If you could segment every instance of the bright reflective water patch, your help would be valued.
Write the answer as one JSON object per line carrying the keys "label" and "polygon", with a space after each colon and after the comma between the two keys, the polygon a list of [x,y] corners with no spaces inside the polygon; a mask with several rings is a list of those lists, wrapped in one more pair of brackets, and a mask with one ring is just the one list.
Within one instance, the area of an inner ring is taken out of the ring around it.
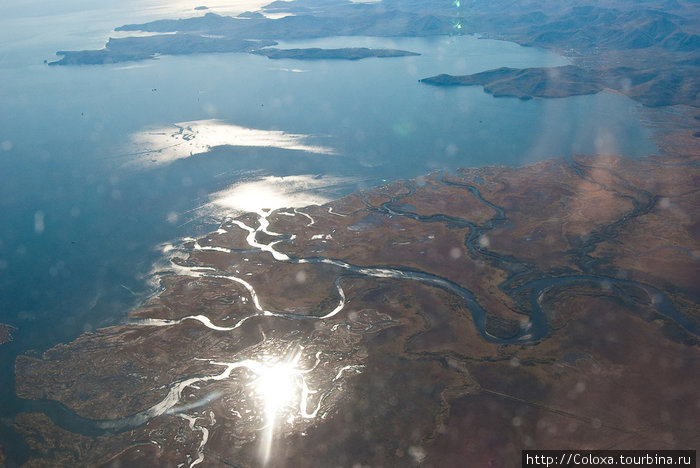
{"label": "bright reflective water patch", "polygon": [[217,119],[195,121],[177,123],[170,127],[164,127],[147,130],[131,135],[128,152],[136,157],[125,164],[128,166],[149,167],[165,165],[177,160],[208,152],[215,146],[266,147],[326,154],[335,154],[333,148],[309,144],[310,135],[285,133],[284,131],[255,129],[226,123]]}
{"label": "bright reflective water patch", "polygon": [[234,185],[227,189],[211,194],[211,203],[201,208],[206,214],[220,219],[225,216],[229,216],[235,213],[258,212],[265,210],[284,208],[293,208],[323,204],[330,201],[327,190],[331,187],[351,183],[351,179],[334,177],[318,177],[310,175],[298,175],[283,177],[268,176],[258,180],[242,182]]}

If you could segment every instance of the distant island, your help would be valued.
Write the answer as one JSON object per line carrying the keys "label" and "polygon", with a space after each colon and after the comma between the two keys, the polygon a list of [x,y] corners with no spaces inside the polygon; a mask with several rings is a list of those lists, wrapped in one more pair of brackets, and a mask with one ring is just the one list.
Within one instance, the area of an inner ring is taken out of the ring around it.
{"label": "distant island", "polygon": [[512,70],[500,69],[463,77],[440,75],[421,80],[428,85],[480,85],[496,96],[514,96],[522,99],[561,97],[595,93],[605,89],[616,90],[649,107],[683,104],[700,108],[700,36],[692,19],[700,16],[700,7],[691,4],[653,0],[641,0],[632,7],[628,3],[615,1],[604,7],[588,5],[584,0],[564,4],[552,0],[520,5],[516,10],[505,0],[464,5],[459,2],[426,1],[417,6],[391,0],[374,3],[358,3],[342,0],[317,1],[297,0],[293,2],[273,2],[261,10],[266,13],[290,13],[282,18],[269,18],[260,12],[246,12],[234,17],[207,12],[203,16],[173,20],[158,20],[141,24],[128,24],[114,29],[120,32],[133,31],[158,33],[154,36],[111,38],[102,50],[58,51],[60,58],[49,65],[103,64],[150,59],[163,55],[227,52],[253,53],[274,58],[355,60],[366,56],[391,57],[402,55],[361,52],[355,49],[317,50],[308,49],[294,50],[262,49],[275,45],[277,41],[342,36],[418,37],[477,33],[486,38],[512,41],[525,46],[542,47],[571,58],[572,67]]}
{"label": "distant island", "polygon": [[357,60],[372,57],[378,57],[380,58],[391,57],[417,56],[421,54],[409,51],[393,49],[350,48],[327,49],[317,48],[289,49],[265,48],[252,51],[251,53],[266,56],[271,59],[321,60],[328,59]]}
{"label": "distant island", "polygon": [[579,95],[594,94],[607,89],[623,93],[649,107],[655,107],[686,103],[697,105],[700,91],[700,81],[683,77],[682,71],[666,70],[641,70],[628,67],[619,67],[595,70],[569,65],[571,66],[517,69],[505,67],[474,74],[458,76],[443,74],[421,79],[422,83],[438,86],[483,86],[485,91],[497,97],[508,96],[522,99],[543,98],[559,98]]}
{"label": "distant island", "polygon": [[231,38],[210,37],[183,33],[140,37],[110,38],[104,49],[75,51],[58,51],[57,55],[63,56],[60,60],[48,63],[51,65],[94,65],[153,59],[160,55],[185,55],[201,53],[249,52],[258,48],[275,45],[276,41],[264,40],[250,40]]}
{"label": "distant island", "polygon": [[349,4],[336,8],[340,13],[345,12],[350,16],[313,16],[309,14],[271,19],[259,13],[246,12],[236,17],[222,16],[209,12],[203,16],[185,19],[153,21],[149,23],[125,25],[114,29],[119,32],[136,31],[159,33],[155,35],[118,38],[110,38],[103,49],[75,51],[60,50],[56,53],[61,59],[49,63],[49,65],[95,65],[152,59],[162,55],[181,55],[201,53],[252,52],[272,58],[322,59],[340,59],[355,60],[367,57],[397,57],[418,54],[397,50],[349,48],[322,50],[300,49],[304,52],[282,50],[274,52],[262,48],[276,45],[278,40],[339,36],[425,36],[446,34],[454,30],[449,19],[430,14],[398,11],[380,15],[370,14]]}
{"label": "distant island", "polygon": [[16,330],[16,328],[9,325],[0,323],[0,345],[13,341],[13,338],[11,334],[12,331]]}
{"label": "distant island", "polygon": [[216,38],[179,33],[174,35],[166,34],[146,37],[110,38],[104,49],[75,51],[60,51],[56,53],[63,58],[48,64],[52,66],[61,65],[95,65],[152,59],[162,55],[186,55],[200,53],[215,53],[240,52],[266,56],[271,59],[319,60],[328,59],[357,60],[372,57],[384,58],[391,57],[418,56],[420,53],[395,49],[349,48],[326,49],[318,48],[277,49],[268,47],[278,43],[270,40],[248,40]]}

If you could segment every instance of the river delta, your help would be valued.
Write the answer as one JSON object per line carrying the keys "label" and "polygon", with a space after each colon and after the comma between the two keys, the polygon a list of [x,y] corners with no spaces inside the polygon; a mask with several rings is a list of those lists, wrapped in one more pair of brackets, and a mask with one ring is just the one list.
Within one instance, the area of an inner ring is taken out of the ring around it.
{"label": "river delta", "polygon": [[[17,391],[21,397],[59,402],[70,410],[63,417],[80,431],[62,429],[43,414],[21,414],[15,423],[35,452],[29,466],[58,463],[121,466],[154,464],[220,466],[273,466],[384,465],[456,466],[465,458],[496,466],[515,466],[522,447],[553,448],[645,447],[684,448],[697,444],[697,380],[698,370],[697,221],[687,214],[697,212],[697,157],[631,158],[599,155],[550,160],[522,168],[486,167],[434,174],[382,186],[325,204],[295,209],[263,210],[226,220],[216,232],[186,242],[172,260],[172,272],[162,275],[162,291],[130,314],[129,322],[89,333],[35,357],[23,356],[16,361]],[[261,380],[291,388],[287,396],[270,395]]]}

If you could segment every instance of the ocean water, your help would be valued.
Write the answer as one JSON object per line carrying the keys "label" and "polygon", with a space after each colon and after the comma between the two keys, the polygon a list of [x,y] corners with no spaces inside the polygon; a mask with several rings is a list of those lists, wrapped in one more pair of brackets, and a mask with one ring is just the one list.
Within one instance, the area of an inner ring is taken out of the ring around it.
{"label": "ocean water", "polygon": [[[161,58],[149,61],[101,66],[47,67],[57,49],[101,48],[114,26],[164,17],[195,15],[191,2],[108,2],[96,10],[86,2],[69,2],[57,5],[39,0],[3,8],[6,14],[0,22],[0,248],[0,321],[16,327],[14,342],[0,346],[0,443],[6,450],[19,442],[11,429],[13,415],[22,410],[23,402],[14,397],[12,368],[16,355],[73,339],[82,332],[117,323],[152,291],[151,273],[169,245],[214,228],[218,220],[246,209],[320,202],[385,182],[458,167],[505,164],[518,165],[578,153],[618,153],[639,157],[657,151],[640,119],[640,106],[626,97],[609,93],[552,100],[495,99],[480,88],[438,88],[420,84],[418,79],[441,73],[466,74],[498,67],[552,66],[568,64],[568,60],[544,50],[470,36],[425,38],[333,38],[281,43],[283,47],[388,47],[420,52],[422,56],[354,61],[312,61],[274,60],[246,54],[218,54]],[[265,2],[240,2],[222,13],[255,9]]]}

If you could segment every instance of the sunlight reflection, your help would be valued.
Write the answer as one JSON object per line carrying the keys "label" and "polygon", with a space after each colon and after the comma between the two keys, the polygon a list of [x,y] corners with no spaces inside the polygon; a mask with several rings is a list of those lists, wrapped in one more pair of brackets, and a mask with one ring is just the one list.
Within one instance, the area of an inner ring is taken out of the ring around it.
{"label": "sunlight reflection", "polygon": [[131,37],[145,37],[158,36],[175,35],[176,31],[163,33],[159,32],[137,31],[117,31],[115,30],[110,32],[108,39],[117,39]]}
{"label": "sunlight reflection", "polygon": [[260,456],[263,466],[267,464],[271,458],[273,444],[278,430],[285,424],[292,424],[297,417],[309,419],[315,417],[316,412],[308,414],[306,410],[309,395],[315,393],[308,388],[304,375],[314,369],[318,363],[318,356],[315,364],[309,369],[300,368],[300,361],[304,347],[299,347],[290,351],[281,359],[274,356],[267,356],[258,365],[249,367],[258,377],[251,383],[255,396],[261,403],[264,416],[264,427],[260,445]]}
{"label": "sunlight reflection", "polygon": [[256,393],[262,396],[265,402],[265,414],[270,417],[276,415],[279,409],[287,406],[296,394],[299,387],[297,382],[296,367],[296,360],[275,365],[271,367],[262,369],[258,378],[255,383]]}
{"label": "sunlight reflection", "polygon": [[296,175],[294,176],[280,177],[268,176],[255,181],[243,182],[211,195],[211,203],[203,207],[200,214],[220,218],[248,212],[259,212],[263,210],[283,208],[295,208],[323,204],[329,201],[336,195],[334,191],[340,186],[355,183],[354,179],[325,176],[321,178],[310,175]]}
{"label": "sunlight reflection", "polygon": [[[195,9],[203,4],[198,0],[152,0],[147,3],[151,15],[168,17],[177,16],[191,16]],[[210,0],[205,3],[207,9],[198,13],[203,14],[209,12],[213,12],[222,15],[239,14],[246,11],[256,11],[271,2],[268,0],[236,0],[234,3],[229,0]]]}
{"label": "sunlight reflection", "polygon": [[260,11],[266,18],[271,19],[279,19],[291,16],[296,16],[296,15],[290,12],[273,12],[265,11],[264,9]]}
{"label": "sunlight reflection", "polygon": [[286,133],[282,131],[254,129],[225,123],[216,119],[177,123],[172,126],[147,130],[132,135],[127,150],[128,155],[135,156],[126,166],[150,167],[168,164],[174,161],[210,151],[215,146],[268,147],[324,154],[336,154],[332,148],[307,144],[308,135]]}
{"label": "sunlight reflection", "polygon": [[[253,383],[256,395],[261,399],[264,409],[264,418],[265,426],[261,440],[260,455],[263,464],[267,464],[270,458],[276,428],[285,408],[293,408],[301,396],[302,386],[300,382],[302,371],[297,367],[301,356],[300,350],[296,350],[281,361],[274,362],[272,365],[266,364],[256,371],[258,377]],[[289,416],[293,420],[294,414]]]}

